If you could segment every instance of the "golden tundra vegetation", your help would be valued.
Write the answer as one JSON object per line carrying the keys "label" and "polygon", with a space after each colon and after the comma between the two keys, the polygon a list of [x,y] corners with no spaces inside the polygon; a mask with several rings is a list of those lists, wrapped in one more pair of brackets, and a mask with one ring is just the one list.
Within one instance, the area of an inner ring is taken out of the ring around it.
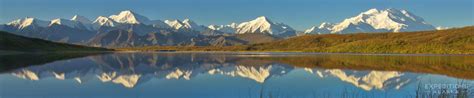
{"label": "golden tundra vegetation", "polygon": [[188,51],[264,51],[283,52],[287,51],[296,52],[312,52],[335,53],[388,53],[411,54],[474,54],[474,26],[468,26],[470,27],[457,28],[444,30],[411,32],[391,33],[367,33],[345,34],[334,34],[312,35],[307,35],[299,36],[267,43],[263,43],[237,46],[225,46],[221,47],[215,46],[154,46],[144,47],[126,48],[116,49],[119,50],[152,51],[165,50]]}

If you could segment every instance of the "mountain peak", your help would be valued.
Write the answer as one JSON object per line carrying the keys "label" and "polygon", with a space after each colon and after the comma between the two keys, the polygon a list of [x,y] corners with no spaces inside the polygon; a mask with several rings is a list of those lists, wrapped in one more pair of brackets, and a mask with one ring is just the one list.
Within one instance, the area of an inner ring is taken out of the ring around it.
{"label": "mountain peak", "polygon": [[271,20],[265,16],[260,16],[255,19],[253,20],[255,21],[266,22],[271,23]]}
{"label": "mountain peak", "polygon": [[100,17],[96,17],[98,18],[92,23],[97,25],[100,26],[107,26],[111,27],[115,26],[116,22],[109,18],[104,16],[98,16]]}
{"label": "mountain peak", "polygon": [[112,15],[108,17],[110,18],[119,23],[120,23],[137,24],[149,22],[150,20],[146,17],[135,13],[130,10],[126,10],[122,11],[116,15]]}
{"label": "mountain peak", "polygon": [[175,22],[180,22],[182,21],[176,19],[174,20],[165,20],[165,22],[170,22],[168,23]]}
{"label": "mountain peak", "polygon": [[18,25],[23,23],[21,22],[32,21],[34,20],[34,18],[29,17],[25,17],[23,18],[14,20],[6,24],[9,25]]}
{"label": "mountain peak", "polygon": [[168,26],[173,28],[177,30],[180,29],[193,30],[201,32],[201,31],[205,30],[206,27],[204,26],[199,25],[193,21],[187,18],[182,21],[178,20],[165,20],[164,22],[169,25]]}
{"label": "mountain peak", "polygon": [[195,22],[187,18],[182,21],[183,24],[192,25],[197,25]]}
{"label": "mountain peak", "polygon": [[12,25],[18,27],[20,29],[22,29],[29,26],[34,25],[41,27],[46,27],[48,26],[48,22],[41,20],[36,19],[31,17],[26,17],[24,18],[15,20],[11,22],[7,23],[7,25]]}
{"label": "mountain peak", "polygon": [[332,28],[334,27],[334,24],[326,22],[324,22],[320,25],[319,26],[319,27],[314,26],[309,29],[305,30],[304,33],[307,34],[323,34],[330,33]]}
{"label": "mountain peak", "polygon": [[371,14],[380,12],[379,9],[373,8],[368,10],[362,13],[366,14]]}
{"label": "mountain peak", "polygon": [[393,8],[383,9],[371,8],[373,9],[370,9],[366,11],[361,13],[362,14],[377,14],[386,12],[389,13],[397,13],[408,12],[406,10],[402,10]]}
{"label": "mountain peak", "polygon": [[237,34],[252,33],[265,33],[275,35],[283,35],[281,36],[293,35],[294,31],[292,28],[284,24],[279,23],[277,24],[274,23],[270,21],[267,17],[263,16],[260,16],[255,19],[247,22],[244,22],[238,25],[237,28],[236,32]]}
{"label": "mountain peak", "polygon": [[332,27],[334,24],[328,22],[324,22],[317,28],[323,29],[321,28],[325,28]]}
{"label": "mountain peak", "polygon": [[181,21],[177,20],[165,20],[164,22],[170,26],[171,27],[175,29],[180,29],[183,25]]}
{"label": "mountain peak", "polygon": [[379,9],[373,8],[359,14],[359,15],[346,19],[339,23],[334,25],[330,25],[325,23],[321,24],[318,30],[314,30],[311,28],[307,30],[309,32],[316,31],[319,33],[343,33],[372,32],[393,32],[414,31],[429,30],[433,30],[436,28],[431,25],[426,23],[422,18],[415,15],[405,10],[401,10],[392,8],[379,10]]}
{"label": "mountain peak", "polygon": [[262,19],[266,20],[268,18],[265,16],[260,16],[255,19]]}
{"label": "mountain peak", "polygon": [[398,13],[406,12],[406,10],[401,10],[393,8],[383,9],[371,8],[373,9],[370,9],[366,11],[359,14],[360,15],[375,15],[387,13],[387,14]]}
{"label": "mountain peak", "polygon": [[61,21],[64,21],[66,19],[57,18],[52,20],[51,21],[49,25],[50,26],[54,24],[61,25]]}
{"label": "mountain peak", "polygon": [[[406,28],[407,26],[416,25],[420,25],[418,26],[413,26],[411,27],[416,28],[420,27],[423,28],[425,27],[431,29],[431,27],[426,24],[423,19],[417,16],[416,16],[405,10],[402,10],[391,8],[382,10],[375,11],[374,9],[370,9],[370,10],[360,14],[357,16],[349,19],[353,24],[364,23],[366,23],[372,26],[376,29],[386,29],[393,32],[399,32]],[[421,30],[425,30],[427,29],[423,29]]]}
{"label": "mountain peak", "polygon": [[125,11],[121,11],[120,13],[129,14],[133,14],[135,13],[130,10],[123,10]]}
{"label": "mountain peak", "polygon": [[182,22],[185,24],[195,24],[194,21],[191,20],[186,18],[186,20],[185,18]]}
{"label": "mountain peak", "polygon": [[382,11],[396,12],[398,12],[407,11],[402,9],[389,8]]}
{"label": "mountain peak", "polygon": [[85,17],[80,15],[74,15],[70,20],[79,22],[83,24],[91,24],[92,22],[92,21]]}
{"label": "mountain peak", "polygon": [[79,20],[78,22],[76,17],[76,20],[70,19],[72,20],[58,18],[56,19],[51,20],[49,25],[47,26],[60,25],[61,25],[73,28],[82,29],[87,29],[89,30],[93,28],[88,27],[89,25],[81,23]]}
{"label": "mountain peak", "polygon": [[208,28],[212,30],[215,30],[220,31],[226,33],[235,33],[238,25],[237,23],[232,22],[231,24],[223,25],[209,25]]}
{"label": "mountain peak", "polygon": [[98,16],[94,22],[105,21],[109,21],[110,19],[108,17],[102,16]]}

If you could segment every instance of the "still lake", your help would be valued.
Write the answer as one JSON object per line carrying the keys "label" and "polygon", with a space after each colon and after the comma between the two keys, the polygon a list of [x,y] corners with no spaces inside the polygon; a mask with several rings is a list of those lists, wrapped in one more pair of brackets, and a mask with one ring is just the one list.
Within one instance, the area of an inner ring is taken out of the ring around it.
{"label": "still lake", "polygon": [[262,98],[328,98],[338,97],[389,98],[427,96],[457,96],[474,97],[474,56],[470,55],[393,55],[371,54],[329,54],[307,53],[276,53],[254,52],[130,52],[126,53],[111,53],[84,55],[70,54],[14,54],[0,55],[0,65],[3,66],[0,75],[0,98],[49,98],[54,97],[101,98],[105,97],[118,98],[126,97],[139,98],[154,98],[158,97],[171,98]]}

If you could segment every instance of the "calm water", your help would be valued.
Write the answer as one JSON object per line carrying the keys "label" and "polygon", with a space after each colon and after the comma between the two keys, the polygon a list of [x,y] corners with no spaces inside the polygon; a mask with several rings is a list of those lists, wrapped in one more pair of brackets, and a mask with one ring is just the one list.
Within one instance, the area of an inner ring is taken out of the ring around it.
{"label": "calm water", "polygon": [[4,71],[0,75],[0,98],[22,98],[39,97],[43,98],[72,96],[80,98],[101,97],[112,97],[155,98],[159,96],[167,98],[187,98],[191,97],[204,98],[256,98],[265,97],[282,98],[359,97],[398,97],[435,96],[445,95],[450,96],[462,96],[473,97],[474,80],[474,57],[454,55],[449,56],[441,55],[370,55],[334,54],[281,53],[188,53],[159,52],[155,53],[116,53],[85,56],[84,55],[67,57],[63,56],[25,55],[17,56],[13,55],[3,56],[0,60],[4,66],[16,66]]}

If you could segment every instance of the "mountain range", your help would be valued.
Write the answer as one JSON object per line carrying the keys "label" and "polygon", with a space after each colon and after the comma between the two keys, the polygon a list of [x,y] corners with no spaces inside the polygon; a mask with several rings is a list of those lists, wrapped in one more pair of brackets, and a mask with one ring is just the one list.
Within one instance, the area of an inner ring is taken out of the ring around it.
{"label": "mountain range", "polygon": [[[399,32],[410,31],[435,30],[436,28],[426,22],[421,18],[405,10],[391,9],[386,9],[382,10],[376,9],[371,9],[354,17],[349,18],[337,24],[327,23],[323,23],[319,26],[310,28],[302,32],[300,32],[283,23],[274,22],[266,16],[260,16],[253,20],[240,23],[231,23],[227,25],[211,25],[207,26],[201,25],[189,19],[179,20],[153,20],[129,10],[122,11],[114,15],[106,16],[99,16],[93,21],[79,15],[75,15],[70,19],[62,19],[60,18],[47,21],[29,17],[18,19],[0,26],[0,30],[5,31],[12,32],[19,35],[59,42],[77,44],[100,47],[125,47],[148,46],[224,46],[241,45],[268,42],[275,40],[283,39],[303,34],[326,34],[333,33],[342,34],[364,32]],[[256,38],[249,38],[255,35],[272,39],[263,41]]]}

